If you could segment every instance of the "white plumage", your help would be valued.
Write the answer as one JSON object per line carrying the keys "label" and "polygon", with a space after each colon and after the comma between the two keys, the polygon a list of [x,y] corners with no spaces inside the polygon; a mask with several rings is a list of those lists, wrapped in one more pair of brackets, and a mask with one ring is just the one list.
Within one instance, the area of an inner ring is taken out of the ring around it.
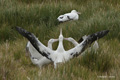
{"label": "white plumage", "polygon": [[[30,60],[31,58],[32,63],[38,65],[40,67],[41,67],[46,64],[48,64],[52,61],[43,56],[34,48],[30,42],[29,40],[26,47],[27,54],[31,55],[30,56]],[[50,39],[48,42],[48,48],[52,49],[52,44],[57,41],[59,40],[57,39]]]}
{"label": "white plumage", "polygon": [[[51,63],[51,60],[48,59],[40,54],[32,45],[28,40],[28,42],[26,48],[28,54],[30,54],[30,58],[33,64],[35,64],[39,66],[39,67],[43,67],[41,66]],[[72,38],[70,37],[68,38],[64,38],[64,40],[66,40],[70,42],[75,46],[77,46],[79,43]],[[52,48],[52,44],[57,41],[59,40],[57,39],[50,39],[48,42],[48,46],[51,50]],[[98,43],[97,42],[96,40],[94,44],[92,47],[91,47],[86,50],[89,50],[90,52],[91,48],[95,50],[96,53],[96,51],[99,47]],[[81,55],[85,54],[85,53],[84,51]],[[84,37],[83,38],[84,40]]]}
{"label": "white plumage", "polygon": [[77,15],[82,13],[75,11],[77,10],[73,10],[69,13],[67,13],[59,16],[57,19],[59,22],[63,22],[73,20],[78,20],[79,19],[79,15]]}
{"label": "white plumage", "polygon": [[[79,43],[73,48],[67,51],[66,52],[63,46],[63,40],[64,38],[62,34],[62,30],[61,29],[59,37],[58,39],[59,43],[57,49],[55,50],[50,49],[52,48],[47,47],[40,42],[36,37],[35,35],[19,27],[16,27],[16,30],[22,35],[28,39],[33,46],[35,50],[36,49],[38,51],[37,54],[39,53],[40,54],[45,57],[46,57],[45,59],[47,60],[48,59],[54,63],[54,66],[56,69],[57,63],[62,63],[67,61],[71,59],[72,58],[76,57],[82,53],[88,46],[89,45],[90,45],[96,40],[103,37],[105,35],[110,31],[108,30],[106,30],[99,32],[89,35],[84,39],[83,40],[81,43]],[[35,61],[33,57],[33,59],[35,62],[40,59],[36,59],[35,57]],[[45,60],[41,61],[44,62],[44,61]]]}
{"label": "white plumage", "polygon": [[52,61],[48,59],[40,54],[32,45],[28,40],[28,42],[26,48],[27,53],[30,54],[30,58],[33,64],[38,65],[39,67],[43,67],[42,66],[51,62]]}

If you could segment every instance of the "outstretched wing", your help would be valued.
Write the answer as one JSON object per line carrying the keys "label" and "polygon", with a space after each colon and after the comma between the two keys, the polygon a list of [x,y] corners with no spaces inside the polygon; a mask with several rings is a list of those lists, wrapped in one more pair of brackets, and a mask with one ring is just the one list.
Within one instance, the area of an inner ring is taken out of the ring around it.
{"label": "outstretched wing", "polygon": [[78,43],[80,43],[85,39],[88,37],[85,35],[79,39]]}
{"label": "outstretched wing", "polygon": [[110,30],[102,30],[104,31],[97,32],[93,34],[87,36],[87,38],[85,39],[79,44],[74,48],[72,49],[67,51],[68,55],[69,53],[71,58],[75,57],[79,55],[90,45],[96,40],[101,38],[106,35],[109,31]]}
{"label": "outstretched wing", "polygon": [[22,35],[30,41],[33,46],[41,55],[46,57],[47,58],[52,61],[53,60],[49,57],[50,55],[51,54],[55,51],[53,51],[49,48],[48,48],[41,43],[36,37],[35,35],[31,33],[26,30],[21,28],[22,27],[16,27],[16,30]]}
{"label": "outstretched wing", "polygon": [[26,46],[26,51],[31,58],[33,58],[40,59],[44,57],[45,56],[43,56],[34,48],[30,42],[29,40]]}
{"label": "outstretched wing", "polygon": [[39,66],[43,66],[44,64],[48,64],[52,61],[48,59],[40,54],[32,45],[28,40],[28,42],[26,48],[27,53],[30,55],[30,58],[33,64],[37,64]]}

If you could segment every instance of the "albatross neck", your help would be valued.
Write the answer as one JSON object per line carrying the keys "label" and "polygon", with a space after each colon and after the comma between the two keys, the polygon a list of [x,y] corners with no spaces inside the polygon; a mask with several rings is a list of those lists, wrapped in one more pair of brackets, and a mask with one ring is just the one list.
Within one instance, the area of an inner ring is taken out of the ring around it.
{"label": "albatross neck", "polygon": [[60,40],[58,46],[57,51],[60,52],[64,52],[65,51],[63,45],[63,39],[61,42]]}

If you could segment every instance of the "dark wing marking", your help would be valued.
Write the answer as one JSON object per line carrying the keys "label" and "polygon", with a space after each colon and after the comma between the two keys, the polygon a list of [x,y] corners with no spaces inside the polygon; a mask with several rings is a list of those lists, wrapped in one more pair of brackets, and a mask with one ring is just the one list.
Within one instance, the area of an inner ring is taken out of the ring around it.
{"label": "dark wing marking", "polygon": [[78,42],[79,43],[80,43],[85,39],[81,38],[80,38]]}
{"label": "dark wing marking", "polygon": [[64,18],[62,17],[64,16],[60,17],[60,19]]}
{"label": "dark wing marking", "polygon": [[94,42],[94,41],[103,37],[110,31],[108,30],[102,30],[104,31],[97,32],[93,34],[87,36],[86,43],[86,44],[90,44]]}
{"label": "dark wing marking", "polygon": [[21,28],[22,27],[16,27],[16,30],[22,35],[29,40],[36,50],[43,56],[44,56],[49,59],[52,60],[49,56],[53,51],[46,47],[37,39],[35,35],[31,33],[26,30]]}
{"label": "dark wing marking", "polygon": [[71,17],[67,15],[68,20],[74,20],[70,18]]}
{"label": "dark wing marking", "polygon": [[73,57],[80,55],[80,53],[81,53],[90,45],[96,40],[101,38],[105,36],[109,31],[110,30],[102,30],[104,31],[97,32],[93,34],[86,36],[88,37],[84,40],[74,48],[68,51],[68,54],[72,55],[70,56]]}
{"label": "dark wing marking", "polygon": [[[96,36],[98,35],[101,35],[105,33],[106,31],[106,35],[109,31],[110,30],[102,30],[104,31],[93,33],[95,34],[91,34],[91,36],[97,35]],[[78,43],[80,43],[84,40],[83,37],[85,36],[81,37],[78,41]],[[99,37],[101,36],[99,36],[97,39],[101,38],[102,37],[104,36]],[[88,36],[90,36],[89,34]],[[108,32],[107,33],[107,31],[108,31]]]}

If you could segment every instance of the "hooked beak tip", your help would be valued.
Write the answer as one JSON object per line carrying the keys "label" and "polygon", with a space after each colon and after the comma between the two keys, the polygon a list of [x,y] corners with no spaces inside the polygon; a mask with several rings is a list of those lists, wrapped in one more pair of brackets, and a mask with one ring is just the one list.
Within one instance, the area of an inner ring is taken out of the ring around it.
{"label": "hooked beak tip", "polygon": [[76,12],[79,14],[81,14],[81,12]]}
{"label": "hooked beak tip", "polygon": [[62,28],[60,28],[60,35],[62,35]]}

